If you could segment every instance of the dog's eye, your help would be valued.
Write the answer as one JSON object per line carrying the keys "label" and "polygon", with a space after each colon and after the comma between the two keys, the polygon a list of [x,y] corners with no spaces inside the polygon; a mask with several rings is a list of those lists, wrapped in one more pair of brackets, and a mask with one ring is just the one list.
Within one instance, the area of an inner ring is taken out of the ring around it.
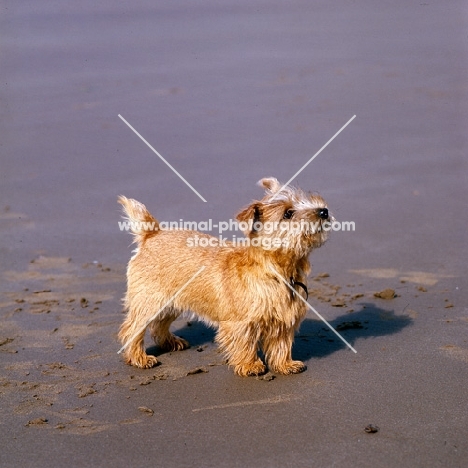
{"label": "dog's eye", "polygon": [[287,210],[286,210],[283,216],[283,219],[291,219],[292,215],[293,217],[294,211],[295,210],[289,209]]}

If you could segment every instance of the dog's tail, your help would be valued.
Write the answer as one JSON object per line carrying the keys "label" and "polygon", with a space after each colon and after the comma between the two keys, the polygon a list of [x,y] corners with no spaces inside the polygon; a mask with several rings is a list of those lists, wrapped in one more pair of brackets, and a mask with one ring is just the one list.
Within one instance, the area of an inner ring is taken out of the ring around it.
{"label": "dog's tail", "polygon": [[122,204],[125,215],[125,221],[119,223],[121,230],[131,231],[133,233],[135,242],[140,245],[148,238],[158,233],[160,227],[159,223],[149,212],[143,204],[133,199],[129,199],[122,195],[118,197],[118,203]]}

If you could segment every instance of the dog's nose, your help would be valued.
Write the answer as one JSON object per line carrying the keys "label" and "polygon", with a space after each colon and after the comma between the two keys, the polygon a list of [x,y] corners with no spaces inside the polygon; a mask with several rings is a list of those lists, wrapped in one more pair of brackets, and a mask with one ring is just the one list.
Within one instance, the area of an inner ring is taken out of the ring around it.
{"label": "dog's nose", "polygon": [[329,215],[328,213],[328,209],[326,208],[322,208],[318,210],[318,216],[322,219],[328,219]]}

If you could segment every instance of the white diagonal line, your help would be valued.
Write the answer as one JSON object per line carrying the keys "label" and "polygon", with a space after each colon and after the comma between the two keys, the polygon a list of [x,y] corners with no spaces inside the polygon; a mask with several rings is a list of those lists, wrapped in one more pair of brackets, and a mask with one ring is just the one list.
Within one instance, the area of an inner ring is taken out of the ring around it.
{"label": "white diagonal line", "polygon": [[139,132],[134,129],[132,125],[119,114],[118,113],[118,117],[138,136],[157,156],[192,190],[203,202],[207,202],[193,186],[173,167],[159,152],[155,150],[152,146]]}
{"label": "white diagonal line", "polygon": [[298,298],[304,302],[307,306],[309,308],[332,330],[354,353],[358,353],[328,322],[300,295],[296,293],[298,292],[284,279],[282,275],[280,275],[270,264],[270,269],[286,284],[288,288],[292,290],[297,296]]}
{"label": "white diagonal line", "polygon": [[274,199],[276,195],[284,189],[293,180],[323,151],[341,132],[356,118],[355,114],[338,132],[336,132],[334,136],[328,140],[326,144],[321,147],[319,151],[314,154],[289,180],[273,195],[272,199]]}
{"label": "white diagonal line", "polygon": [[148,320],[143,327],[140,328],[122,347],[118,352],[119,355],[135,338],[139,334],[146,329],[146,328],[157,316],[157,315],[173,301],[205,268],[205,266],[202,266],[175,294]]}

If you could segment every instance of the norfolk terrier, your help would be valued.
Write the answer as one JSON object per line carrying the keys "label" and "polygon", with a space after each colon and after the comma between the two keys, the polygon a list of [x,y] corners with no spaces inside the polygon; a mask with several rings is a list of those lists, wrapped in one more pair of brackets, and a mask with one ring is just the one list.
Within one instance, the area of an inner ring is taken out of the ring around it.
{"label": "norfolk terrier", "polygon": [[[303,362],[291,359],[294,335],[306,313],[307,276],[311,269],[308,257],[312,250],[321,246],[327,239],[328,230],[323,228],[324,223],[334,221],[322,196],[305,192],[300,189],[282,185],[274,178],[263,178],[258,184],[267,191],[262,199],[251,203],[236,216],[247,239],[241,246],[229,241],[218,246],[211,235],[191,230],[159,230],[159,223],[142,204],[135,200],[120,196],[118,200],[131,224],[137,248],[128,265],[127,274],[127,290],[124,303],[127,314],[118,334],[127,363],[141,368],[151,368],[158,363],[157,358],[145,352],[144,343],[145,332],[148,327],[152,337],[161,348],[168,351],[183,350],[190,346],[186,340],[171,333],[170,325],[181,314],[187,312],[193,313],[209,325],[217,327],[216,341],[236,374],[241,376],[260,375],[266,372],[266,367],[257,354],[262,349],[269,370],[281,374],[296,374],[306,369]],[[193,239],[207,238],[207,243],[194,245]],[[143,224],[154,226],[151,230],[139,229]]]}

